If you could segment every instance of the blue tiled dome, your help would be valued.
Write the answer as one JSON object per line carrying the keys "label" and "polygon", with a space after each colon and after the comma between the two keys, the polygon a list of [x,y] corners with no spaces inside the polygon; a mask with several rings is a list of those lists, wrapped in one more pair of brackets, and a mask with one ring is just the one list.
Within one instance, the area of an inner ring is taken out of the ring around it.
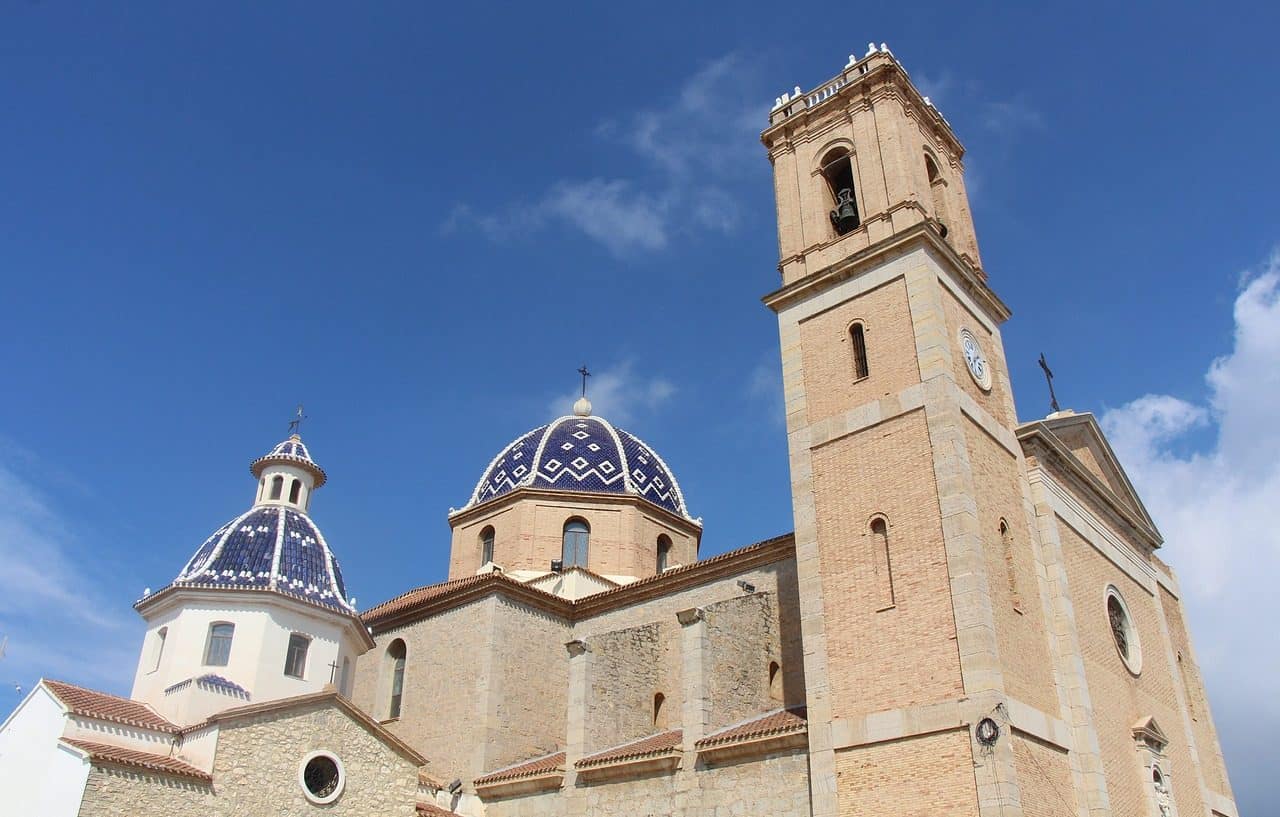
{"label": "blue tiled dome", "polygon": [[503,495],[519,487],[530,487],[583,492],[635,495],[687,519],[691,519],[675,477],[657,453],[641,440],[601,418],[592,416],[566,416],[524,434],[503,449],[491,463],[477,485],[466,507],[471,507]]}
{"label": "blue tiled dome", "polygon": [[174,581],[174,585],[194,585],[210,587],[272,589],[299,596],[349,612],[356,612],[348,601],[340,567],[319,530],[308,515],[292,508],[278,505],[258,505],[219,528],[199,548]]}

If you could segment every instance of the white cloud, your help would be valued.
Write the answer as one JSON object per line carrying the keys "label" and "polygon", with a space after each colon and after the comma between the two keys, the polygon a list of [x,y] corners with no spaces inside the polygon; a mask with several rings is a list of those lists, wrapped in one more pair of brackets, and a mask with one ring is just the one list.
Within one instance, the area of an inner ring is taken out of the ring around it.
{"label": "white cloud", "polygon": [[469,225],[497,242],[555,224],[565,225],[602,244],[620,259],[635,251],[656,251],[665,248],[673,235],[699,231],[732,232],[740,221],[740,206],[729,188],[758,166],[761,156],[755,134],[765,125],[764,104],[749,97],[751,86],[746,62],[731,54],[706,64],[685,81],[667,102],[606,121],[595,128],[595,136],[634,156],[618,163],[635,169],[624,177],[583,179],[567,177],[551,185],[542,195],[504,210],[501,214],[480,213],[467,204],[459,204],[440,227],[445,235]]}
{"label": "white cloud", "polygon": [[[592,406],[592,414],[604,418],[617,425],[626,426],[639,415],[652,413],[668,402],[676,394],[676,386],[664,377],[648,377],[636,374],[632,361],[625,361],[615,367],[592,373],[587,385],[587,394]],[[581,395],[579,389],[558,397],[549,404],[549,412],[552,417],[559,417],[569,413],[573,404]]]}
{"label": "white cloud", "polygon": [[[5,655],[0,662],[0,685],[29,684],[42,675],[121,689],[135,664],[138,632],[127,610],[119,611],[118,600],[106,600],[97,588],[109,583],[75,534],[62,520],[60,512],[20,471],[20,458],[5,450],[5,461],[0,461],[0,633],[8,637]],[[0,686],[0,711],[8,695]]]}
{"label": "white cloud", "polygon": [[[1215,715],[1242,813],[1263,809],[1269,772],[1248,747],[1266,746],[1280,726],[1280,700],[1274,695],[1280,664],[1273,624],[1280,619],[1280,596],[1274,588],[1280,573],[1280,425],[1276,421],[1280,395],[1280,255],[1273,255],[1264,268],[1250,277],[1234,303],[1234,349],[1214,361],[1205,376],[1211,393],[1204,407],[1170,395],[1147,395],[1102,415],[1102,425],[1167,541],[1161,554],[1177,571],[1195,638],[1196,650],[1214,705]],[[1212,442],[1201,450],[1187,450],[1189,431],[1212,431]]]}

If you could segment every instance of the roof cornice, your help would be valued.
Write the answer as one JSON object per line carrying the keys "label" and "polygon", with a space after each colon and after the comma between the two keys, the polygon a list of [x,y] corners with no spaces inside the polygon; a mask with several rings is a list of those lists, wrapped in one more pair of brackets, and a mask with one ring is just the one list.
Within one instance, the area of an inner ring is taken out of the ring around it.
{"label": "roof cornice", "polygon": [[607,504],[627,505],[640,508],[659,517],[672,526],[695,536],[699,536],[703,530],[700,522],[669,510],[638,494],[577,491],[527,486],[518,486],[510,491],[482,502],[451,513],[447,519],[451,527],[483,517],[508,504],[523,499],[545,499],[572,503],[587,498]]}
{"label": "roof cornice", "polygon": [[930,222],[921,222],[869,246],[864,249],[803,277],[764,296],[762,302],[776,313],[839,282],[867,272],[886,255],[893,253],[902,254],[918,245],[923,245],[944,260],[953,273],[957,283],[999,323],[1006,321],[1013,313],[986,283],[985,274],[974,267],[941,238]]}

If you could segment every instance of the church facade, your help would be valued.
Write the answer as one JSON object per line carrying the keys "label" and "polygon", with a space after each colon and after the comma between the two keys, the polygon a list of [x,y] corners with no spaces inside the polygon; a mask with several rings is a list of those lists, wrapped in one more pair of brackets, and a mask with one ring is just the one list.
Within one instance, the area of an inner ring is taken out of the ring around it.
{"label": "church facade", "polygon": [[310,516],[312,496],[327,476],[296,434],[250,465],[258,484],[250,508],[210,535],[169,584],[135,603],[147,627],[129,699],[44,679],[0,728],[0,813],[54,815],[415,814],[520,817],[559,815],[980,815],[984,817],[1238,817],[1173,571],[1156,556],[1162,538],[1091,414],[1060,411],[1030,423],[1017,420],[999,327],[1011,316],[984,272],[963,181],[963,146],[886,47],[872,47],[826,84],[777,98],[762,136],[774,173],[782,282],[763,301],[779,318],[795,532],[700,560],[702,520],[693,516],[669,464],[640,438],[595,415],[584,396],[569,414],[520,436],[496,453],[463,507],[447,514],[452,536],[448,578],[357,612],[332,549]]}

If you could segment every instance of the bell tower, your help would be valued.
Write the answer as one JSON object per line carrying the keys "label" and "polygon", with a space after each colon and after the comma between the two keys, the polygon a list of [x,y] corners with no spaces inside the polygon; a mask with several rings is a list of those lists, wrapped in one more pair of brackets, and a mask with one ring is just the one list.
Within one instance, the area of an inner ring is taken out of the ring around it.
{"label": "bell tower", "polygon": [[[782,287],[763,299],[779,319],[805,663],[813,815],[899,812],[906,797],[932,813],[1020,817],[1022,810],[1008,711],[1055,714],[1060,708],[1033,543],[1037,534],[1000,332],[1010,311],[987,285],[964,185],[963,148],[941,113],[917,90],[888,48],[873,46],[828,83],[777,98],[762,139],[773,165]],[[998,728],[996,738],[976,727],[989,717]]]}

